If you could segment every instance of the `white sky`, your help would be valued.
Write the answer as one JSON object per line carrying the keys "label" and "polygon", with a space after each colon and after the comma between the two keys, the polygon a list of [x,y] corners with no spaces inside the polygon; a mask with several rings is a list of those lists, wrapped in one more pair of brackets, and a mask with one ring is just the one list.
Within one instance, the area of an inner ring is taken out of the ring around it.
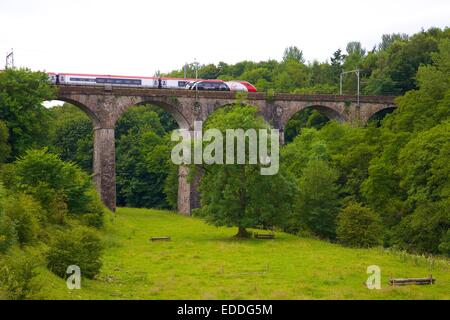
{"label": "white sky", "polygon": [[379,42],[382,34],[397,32],[412,34],[423,28],[450,26],[450,0],[378,0],[374,1],[352,0],[327,1],[323,0],[298,1],[278,0],[219,0],[158,0],[154,1],[124,0],[0,0],[0,68],[8,49],[14,48],[16,66],[26,66],[34,70],[107,74],[142,75],[153,75],[156,70],[166,72],[180,68],[186,62],[193,62],[195,58],[202,64],[220,62],[234,63],[245,59],[256,61],[281,58],[285,47],[295,45],[302,49],[307,60],[317,59],[323,61],[329,58],[336,49],[345,47],[348,41],[359,40],[368,50]]}

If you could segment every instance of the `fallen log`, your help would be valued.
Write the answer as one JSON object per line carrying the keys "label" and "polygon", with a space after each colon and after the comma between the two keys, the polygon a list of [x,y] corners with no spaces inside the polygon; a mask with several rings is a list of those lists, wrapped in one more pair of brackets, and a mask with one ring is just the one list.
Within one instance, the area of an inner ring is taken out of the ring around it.
{"label": "fallen log", "polygon": [[152,241],[171,241],[171,237],[167,236],[168,237],[153,237],[149,239]]}
{"label": "fallen log", "polygon": [[275,239],[275,234],[261,234],[255,233],[254,236],[257,239]]}
{"label": "fallen log", "polygon": [[388,283],[392,286],[396,286],[413,285],[431,285],[435,283],[436,279],[433,279],[432,275],[431,275],[427,278],[407,278],[393,279],[391,278]]}

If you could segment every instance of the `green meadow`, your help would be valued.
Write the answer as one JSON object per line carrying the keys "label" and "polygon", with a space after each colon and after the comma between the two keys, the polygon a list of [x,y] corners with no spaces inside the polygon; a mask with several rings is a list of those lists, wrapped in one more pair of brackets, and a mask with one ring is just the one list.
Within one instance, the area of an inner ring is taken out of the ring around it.
{"label": "green meadow", "polygon": [[[44,285],[39,296],[44,299],[450,299],[450,266],[447,259],[433,259],[380,249],[352,249],[314,239],[298,237],[278,232],[275,240],[236,240],[231,237],[237,232],[235,228],[214,227],[206,224],[200,219],[178,215],[172,212],[142,209],[120,208],[102,232],[106,247],[103,257],[103,265],[100,275],[94,280],[82,280],[81,290],[69,290],[64,281],[42,267],[39,277]],[[393,287],[388,285],[389,277],[427,277],[430,273],[437,279],[436,285]],[[365,272],[370,265],[378,265],[381,269],[381,290],[369,290],[364,284],[369,275]],[[157,236],[171,236],[171,242],[153,242],[148,239]]]}

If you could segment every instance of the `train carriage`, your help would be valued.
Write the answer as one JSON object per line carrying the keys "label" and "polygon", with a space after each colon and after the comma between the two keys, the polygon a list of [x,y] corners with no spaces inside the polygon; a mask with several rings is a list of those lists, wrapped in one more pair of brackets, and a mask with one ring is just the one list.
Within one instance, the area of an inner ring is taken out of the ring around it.
{"label": "train carriage", "polygon": [[257,92],[256,87],[245,81],[231,81],[225,82],[221,80],[217,79],[206,80],[202,79],[155,77],[126,76],[112,75],[81,74],[75,73],[48,73],[50,82],[54,84],[84,85],[103,86],[107,85],[116,86],[144,87],[149,88],[172,89],[188,89],[222,91],[238,91]]}

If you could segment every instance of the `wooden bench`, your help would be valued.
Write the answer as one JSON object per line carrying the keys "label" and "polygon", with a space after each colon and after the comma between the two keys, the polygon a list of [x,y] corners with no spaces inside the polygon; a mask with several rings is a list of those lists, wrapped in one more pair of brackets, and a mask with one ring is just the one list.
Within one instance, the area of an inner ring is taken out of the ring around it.
{"label": "wooden bench", "polygon": [[168,237],[153,237],[149,239],[152,241],[171,241],[171,237],[167,236]]}
{"label": "wooden bench", "polygon": [[430,285],[434,284],[436,279],[433,279],[432,275],[431,275],[427,278],[406,278],[394,279],[390,278],[389,283],[391,286],[395,286],[414,285]]}
{"label": "wooden bench", "polygon": [[257,239],[275,239],[275,234],[261,234],[255,233],[254,236]]}

